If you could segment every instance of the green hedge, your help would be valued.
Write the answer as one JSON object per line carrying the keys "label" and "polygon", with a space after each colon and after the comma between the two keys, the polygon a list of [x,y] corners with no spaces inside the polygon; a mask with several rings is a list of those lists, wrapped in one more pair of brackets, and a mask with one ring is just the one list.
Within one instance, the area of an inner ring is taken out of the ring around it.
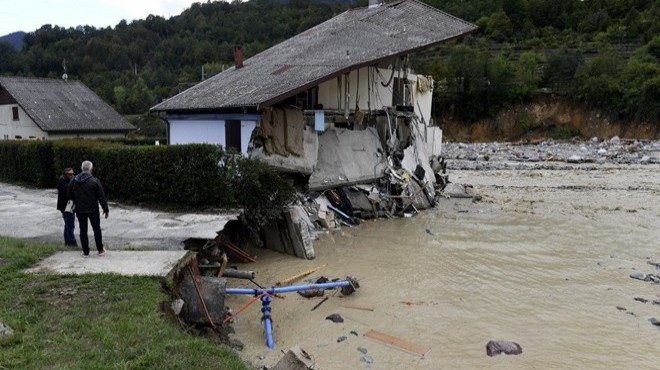
{"label": "green hedge", "polygon": [[280,208],[288,204],[293,199],[294,189],[261,162],[226,154],[219,146],[204,144],[165,146],[133,146],[101,141],[84,141],[62,140],[33,142],[13,141],[0,142],[0,181],[25,183],[40,187],[54,187],[62,169],[72,166],[77,174],[84,159],[94,163],[94,175],[101,180],[109,198],[115,200],[187,207],[196,206],[206,206],[226,208],[243,207],[268,219]]}
{"label": "green hedge", "polygon": [[56,183],[56,173],[52,163],[53,151],[51,142],[43,141],[0,141],[0,180],[7,182],[19,182],[31,184],[38,187],[53,187]]}

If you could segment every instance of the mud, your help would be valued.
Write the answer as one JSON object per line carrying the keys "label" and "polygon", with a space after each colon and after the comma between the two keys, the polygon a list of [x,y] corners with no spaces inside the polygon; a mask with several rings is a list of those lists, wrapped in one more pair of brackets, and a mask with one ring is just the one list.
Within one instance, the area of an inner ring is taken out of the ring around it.
{"label": "mud", "polygon": [[[269,251],[259,251],[258,262],[238,267],[256,271],[258,284],[266,286],[305,270],[328,264],[311,278],[354,275],[360,279],[361,290],[348,298],[326,293],[329,299],[312,312],[322,298],[307,299],[291,294],[272,302],[275,351],[266,349],[258,302],[236,317],[234,337],[246,344],[242,355],[257,366],[274,364],[288,348],[298,345],[314,357],[317,369],[393,369],[400,368],[433,369],[442,368],[547,369],[656,368],[660,357],[660,332],[651,319],[660,317],[660,306],[651,303],[660,296],[660,285],[631,278],[632,272],[657,273],[656,267],[647,262],[660,260],[660,165],[652,161],[569,163],[562,161],[523,162],[493,155],[487,162],[459,158],[449,176],[453,182],[470,185],[482,200],[442,199],[438,207],[412,218],[368,221],[357,227],[323,235],[315,244],[317,260],[306,261]],[[373,329],[431,349],[423,358],[389,347],[363,336]],[[513,341],[525,349],[523,355],[487,357],[484,348],[490,340]],[[236,310],[250,298],[229,296],[225,303]],[[324,318],[334,312],[346,320],[338,325]],[[348,304],[374,307],[373,311],[347,308]],[[249,282],[231,281],[229,285],[253,287]],[[586,143],[576,143],[568,151],[578,151]],[[464,164],[488,163],[477,169]],[[358,349],[368,350],[369,362]],[[467,158],[471,145],[461,148]]]}

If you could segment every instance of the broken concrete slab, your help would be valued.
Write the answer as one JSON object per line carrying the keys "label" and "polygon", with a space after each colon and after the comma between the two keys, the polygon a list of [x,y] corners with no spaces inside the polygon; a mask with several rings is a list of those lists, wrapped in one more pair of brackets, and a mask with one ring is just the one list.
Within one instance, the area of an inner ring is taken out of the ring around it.
{"label": "broken concrete slab", "polygon": [[[221,323],[225,315],[225,306],[224,302],[227,279],[207,276],[199,276],[197,282],[193,281],[193,278],[189,271],[184,271],[182,279],[177,285],[177,291],[181,294],[181,298],[184,302],[181,313],[183,320],[190,323],[209,324],[209,316],[215,325]],[[199,293],[201,293],[201,299]]]}
{"label": "broken concrete slab", "polygon": [[314,226],[310,220],[306,212],[302,206],[297,205],[290,208],[285,214],[289,234],[293,247],[295,255],[298,257],[306,259],[315,259],[315,252],[313,246],[313,242],[312,233]]}
{"label": "broken concrete slab", "polygon": [[99,256],[94,252],[90,253],[90,258],[82,258],[80,251],[71,252],[67,251],[57,253],[41,261],[37,266],[30,268],[24,271],[32,273],[73,274],[77,275],[86,274],[112,273],[130,276],[166,276],[186,254],[186,251],[111,251],[104,256]]}
{"label": "broken concrete slab", "polygon": [[319,136],[318,162],[309,180],[309,191],[322,190],[342,186],[374,181],[384,176],[384,172],[386,168],[386,163],[378,134],[375,128],[370,127],[362,131],[334,128],[327,131]]}

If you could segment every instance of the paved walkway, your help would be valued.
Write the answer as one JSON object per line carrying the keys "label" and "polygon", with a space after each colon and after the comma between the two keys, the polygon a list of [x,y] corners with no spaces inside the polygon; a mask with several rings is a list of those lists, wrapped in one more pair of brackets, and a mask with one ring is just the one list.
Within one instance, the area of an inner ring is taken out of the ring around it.
{"label": "paved walkway", "polygon": [[67,251],[58,253],[42,261],[36,266],[25,271],[35,273],[73,274],[102,273],[113,273],[123,275],[162,276],[166,276],[188,251],[112,251],[101,257],[94,252],[90,253],[90,258],[81,258],[81,252],[73,252]]}
{"label": "paved walkway", "polygon": [[[162,264],[173,265],[172,261],[184,255],[182,242],[189,237],[206,238],[214,238],[217,232],[223,229],[228,220],[237,219],[238,213],[211,214],[207,213],[175,213],[161,212],[110,202],[110,218],[101,220],[104,244],[110,252],[109,256],[103,258],[96,256],[83,260],[78,252],[66,252],[55,255],[44,261],[52,270],[67,273],[92,272],[112,272],[129,274],[131,270],[148,272],[147,275],[160,274]],[[57,192],[53,189],[34,189],[0,183],[0,236],[5,236],[59,243],[63,243],[63,222],[60,211],[56,210]],[[95,250],[91,226],[89,230],[90,247],[94,256]],[[147,256],[134,251],[162,251]],[[76,238],[79,242],[79,228],[76,220]],[[135,263],[140,263],[142,267],[135,267]],[[169,251],[175,253],[163,253]]]}

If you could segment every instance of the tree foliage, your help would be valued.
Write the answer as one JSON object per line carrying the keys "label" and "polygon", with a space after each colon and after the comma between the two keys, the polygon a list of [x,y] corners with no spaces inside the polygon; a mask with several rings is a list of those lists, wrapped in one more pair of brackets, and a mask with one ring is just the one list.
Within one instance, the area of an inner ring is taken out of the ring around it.
{"label": "tree foliage", "polygon": [[[480,29],[462,45],[451,43],[436,49],[420,63],[417,72],[433,75],[438,82],[435,101],[437,113],[452,112],[470,120],[490,115],[508,104],[530,98],[539,89],[567,94],[604,108],[623,118],[657,121],[660,102],[657,98],[658,60],[660,53],[660,2],[653,0],[610,0],[588,1],[562,0],[424,0],[430,5],[478,25]],[[242,44],[246,58],[252,56],[269,47],[355,6],[365,6],[367,1],[252,0],[245,1],[195,3],[180,15],[167,19],[153,15],[131,22],[122,21],[113,28],[98,28],[87,26],[64,28],[47,24],[23,37],[23,49],[17,51],[7,44],[0,42],[0,74],[57,78],[62,75],[64,59],[69,77],[81,80],[106,101],[125,114],[143,114],[151,106],[233,65],[233,47]]]}

